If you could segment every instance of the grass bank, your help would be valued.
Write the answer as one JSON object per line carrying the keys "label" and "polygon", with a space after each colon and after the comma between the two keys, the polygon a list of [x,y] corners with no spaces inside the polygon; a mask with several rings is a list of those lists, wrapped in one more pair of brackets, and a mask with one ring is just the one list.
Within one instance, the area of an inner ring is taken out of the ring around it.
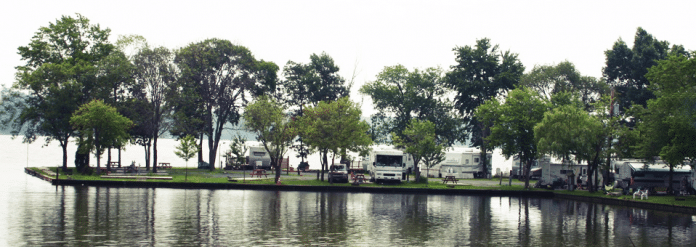
{"label": "grass bank", "polygon": [[[327,181],[316,180],[316,173],[304,173],[302,177],[294,173],[287,174],[283,173],[281,179],[281,185],[301,190],[305,187],[324,188],[339,192],[341,187],[346,187],[346,191],[357,191],[376,192],[381,190],[391,192],[397,191],[425,193],[429,191],[436,192],[440,194],[463,194],[484,194],[488,191],[492,194],[500,194],[519,192],[529,195],[541,194],[550,192],[560,198],[580,200],[618,205],[634,206],[662,210],[667,210],[654,205],[661,205],[681,207],[686,209],[677,212],[696,212],[696,196],[650,196],[647,200],[633,199],[632,195],[610,196],[602,192],[574,191],[538,189],[524,189],[522,185],[509,185],[506,179],[500,186],[497,179],[460,179],[456,185],[448,184],[443,184],[441,179],[435,178],[429,178],[429,183],[415,183],[412,176],[409,182],[390,184],[376,184],[372,183],[360,184],[361,190],[356,190],[355,186],[349,183],[337,183],[331,184]],[[177,187],[176,184],[185,184],[192,188],[247,188],[240,185],[259,185],[266,189],[271,189],[275,186],[274,173],[269,173],[267,178],[260,179],[256,178],[250,179],[248,172],[236,171],[226,171],[220,170],[210,171],[194,169],[175,168],[167,170],[167,176],[173,178],[169,180],[149,180],[145,181],[133,179],[103,178],[97,174],[88,175],[76,174],[70,175],[60,174],[58,180],[74,181],[123,182],[118,184],[129,184],[137,186],[147,185],[149,183],[154,186]],[[159,176],[156,174],[141,172],[140,176]],[[30,168],[30,170],[41,173],[39,168]],[[237,182],[230,182],[228,177],[233,177]],[[51,168],[54,173],[57,168]],[[482,181],[487,185],[481,186]]]}

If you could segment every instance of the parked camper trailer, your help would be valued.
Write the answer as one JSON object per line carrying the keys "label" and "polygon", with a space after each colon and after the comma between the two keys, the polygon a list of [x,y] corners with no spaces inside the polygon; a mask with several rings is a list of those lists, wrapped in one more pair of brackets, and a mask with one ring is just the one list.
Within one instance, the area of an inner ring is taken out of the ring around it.
{"label": "parked camper trailer", "polygon": [[[453,176],[456,178],[483,178],[487,174],[492,175],[492,152],[487,152],[488,165],[485,171],[482,163],[479,149],[456,147],[450,147],[445,154],[445,160],[432,168],[430,174],[432,174],[432,170],[438,171],[438,177]],[[421,172],[424,173],[423,170],[428,168],[421,168]]]}
{"label": "parked camper trailer", "polygon": [[263,146],[249,146],[249,155],[247,159],[248,165],[253,169],[271,169],[271,159],[269,154]]}
{"label": "parked camper trailer", "polygon": [[[587,184],[587,177],[588,168],[587,164],[580,164],[570,161],[562,161],[554,159],[549,159],[549,161],[540,162],[541,168],[541,173],[540,185],[549,185],[556,186],[572,184],[576,186],[578,177],[580,178],[582,184]],[[573,176],[573,181],[568,180],[570,176]]]}
{"label": "parked camper trailer", "polygon": [[[540,179],[543,173],[541,168],[542,164],[550,163],[551,159],[550,156],[545,156],[534,161],[533,162],[530,171],[530,179]],[[511,177],[521,179],[523,176],[524,171],[522,169],[520,162],[519,156],[514,156],[512,164],[512,169]]]}
{"label": "parked camper trailer", "polygon": [[374,146],[368,157],[363,158],[367,166],[366,167],[370,174],[370,180],[379,183],[390,181],[395,181],[399,182],[406,179],[407,168],[413,168],[413,161],[407,153],[389,146]]}
{"label": "parked camper trailer", "polygon": [[[624,188],[665,188],[669,187],[669,168],[667,164],[660,160],[658,160],[651,162],[635,159],[628,159],[624,160],[620,160],[616,162],[618,173],[618,180],[622,181],[620,186]],[[692,174],[693,172],[687,164],[685,168],[679,169],[673,169],[672,188],[677,189],[681,187],[682,180],[686,178],[687,181],[692,178]]]}

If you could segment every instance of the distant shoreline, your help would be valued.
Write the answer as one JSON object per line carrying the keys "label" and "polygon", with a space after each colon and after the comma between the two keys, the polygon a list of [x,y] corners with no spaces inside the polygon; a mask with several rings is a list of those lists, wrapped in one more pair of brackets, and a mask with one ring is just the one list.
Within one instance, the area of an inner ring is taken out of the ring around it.
{"label": "distant shoreline", "polygon": [[414,188],[376,187],[354,186],[325,186],[291,185],[252,184],[234,183],[208,183],[137,181],[79,180],[57,179],[46,176],[29,168],[25,168],[26,173],[47,181],[56,186],[85,186],[127,188],[159,188],[182,189],[218,189],[288,191],[325,192],[381,193],[420,194],[447,195],[505,196],[518,197],[553,198],[589,202],[610,205],[620,206],[687,214],[696,215],[696,207],[671,205],[614,198],[595,197],[565,194],[552,191],[526,190],[504,190],[472,189],[436,189]]}

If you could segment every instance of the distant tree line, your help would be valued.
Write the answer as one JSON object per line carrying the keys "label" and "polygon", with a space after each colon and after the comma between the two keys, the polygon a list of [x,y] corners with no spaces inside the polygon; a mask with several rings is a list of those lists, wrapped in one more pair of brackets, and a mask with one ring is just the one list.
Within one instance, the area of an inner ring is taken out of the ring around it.
{"label": "distant tree line", "polygon": [[[254,132],[272,156],[273,166],[280,172],[278,158],[294,148],[303,162],[309,153],[320,152],[322,172],[329,167],[328,157],[347,159],[347,151],[364,152],[371,143],[391,143],[415,153],[428,166],[441,161],[444,150],[456,142],[467,143],[481,150],[482,165],[491,166],[485,153],[499,147],[506,157],[520,156],[527,179],[532,161],[544,155],[588,163],[591,183],[593,171],[601,171],[607,177],[610,158],[632,157],[652,159],[658,155],[674,169],[696,158],[696,135],[694,112],[696,104],[695,80],[696,66],[691,53],[681,46],[658,40],[641,28],[637,30],[632,48],[620,39],[605,53],[606,61],[602,78],[585,77],[568,61],[552,65],[535,65],[528,73],[515,52],[501,50],[487,38],[477,40],[474,45],[453,48],[455,64],[449,68],[407,68],[402,65],[387,66],[371,81],[362,85],[358,92],[371,98],[377,111],[368,122],[361,120],[360,106],[348,99],[354,80],[342,77],[333,59],[327,53],[311,54],[307,63],[288,61],[282,70],[275,63],[257,59],[247,48],[224,40],[212,38],[175,49],[151,47],[141,35],[122,36],[113,44],[108,41],[110,30],[91,23],[78,13],[76,17],[64,16],[37,31],[28,45],[17,48],[25,65],[16,67],[16,80],[11,88],[3,88],[0,112],[3,127],[31,142],[42,136],[47,143],[56,140],[63,149],[63,168],[67,167],[67,146],[71,138],[77,138],[79,147],[76,164],[84,165],[88,153],[107,149],[109,163],[112,149],[119,150],[129,141],[146,149],[145,167],[157,171],[157,141],[166,134],[181,138],[193,135],[201,147],[203,138],[208,140],[208,158],[198,149],[198,161],[214,164],[221,135],[231,125]],[[95,139],[96,127],[88,128],[83,109],[91,103],[115,108],[104,112],[129,120],[120,126],[104,127],[107,132],[126,131],[125,136],[117,135],[108,141]]]}

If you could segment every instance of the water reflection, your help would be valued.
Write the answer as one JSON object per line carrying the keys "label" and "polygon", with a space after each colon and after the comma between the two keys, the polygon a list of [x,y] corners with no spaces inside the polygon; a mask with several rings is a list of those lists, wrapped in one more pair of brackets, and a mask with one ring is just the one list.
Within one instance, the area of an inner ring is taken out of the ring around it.
{"label": "water reflection", "polygon": [[66,186],[38,194],[27,193],[27,197],[18,199],[19,215],[10,216],[10,245],[63,245],[78,246],[107,245],[186,246],[203,244],[217,246],[296,245],[367,246],[401,245],[418,246],[451,245],[476,246],[632,246],[695,246],[696,225],[691,216],[562,200],[511,197],[457,196],[414,194],[325,193],[228,190],[194,190],[121,188]]}

